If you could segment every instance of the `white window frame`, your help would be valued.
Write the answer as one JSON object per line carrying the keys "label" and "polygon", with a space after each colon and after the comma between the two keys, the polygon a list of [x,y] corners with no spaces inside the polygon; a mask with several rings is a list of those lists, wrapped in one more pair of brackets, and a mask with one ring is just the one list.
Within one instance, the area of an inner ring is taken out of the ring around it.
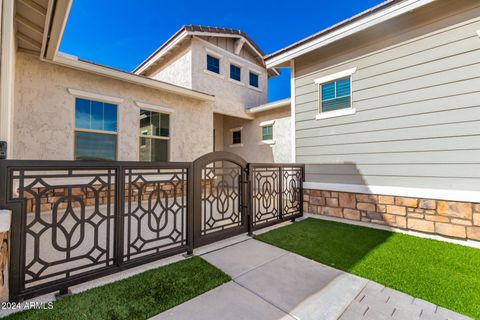
{"label": "white window frame", "polygon": [[[205,48],[205,53],[206,51],[204,62],[205,63],[204,68],[204,72],[209,75],[222,79],[226,79],[224,74],[222,74],[223,66],[223,62],[224,56],[219,53],[208,48]],[[207,61],[207,56],[209,55],[218,59],[219,59],[219,73],[211,72],[213,71],[208,70]]]}
{"label": "white window frame", "polygon": [[[172,132],[171,128],[172,114],[174,113],[174,109],[167,107],[160,106],[153,104],[137,101],[135,101],[138,107],[138,113],[137,111],[138,121],[138,128],[140,128],[140,110],[147,110],[153,112],[167,114],[169,115],[169,137],[157,136],[148,135],[140,133],[139,136],[139,148],[142,148],[141,142],[141,138],[155,139],[162,140],[168,140],[167,153],[167,161],[171,161],[171,142]],[[138,154],[138,161],[140,161],[140,151]]]}
{"label": "white window frame", "polygon": [[[74,134],[73,135],[73,159],[75,159],[76,151],[76,132],[81,132],[101,134],[107,134],[116,136],[116,141],[115,160],[118,160],[119,156],[118,133],[120,131],[119,112],[119,105],[125,100],[121,98],[105,95],[71,88],[67,88],[67,90],[74,98],[73,127]],[[116,110],[117,126],[116,131],[104,130],[99,130],[79,128],[76,127],[76,98],[84,99],[91,101],[107,103],[111,104],[115,104],[117,108]]]}
{"label": "white window frame", "polygon": [[[231,133],[231,140],[232,142],[229,147],[232,148],[241,147],[245,146],[243,144],[243,135],[242,133],[243,127],[235,127],[237,128],[232,128],[229,130]],[[236,132],[239,131],[241,132],[241,143],[235,144],[233,144],[233,132]]]}
{"label": "white window frame", "polygon": [[[273,128],[275,124],[275,120],[270,120],[268,121],[264,121],[259,124],[259,127],[261,127],[261,141],[258,143],[261,145],[273,145],[276,143],[276,139],[273,138]],[[272,139],[270,140],[263,140],[263,127],[267,127],[265,126],[272,126]]]}
{"label": "white window frame", "polygon": [[[317,97],[318,103],[317,110],[318,112],[315,118],[317,120],[325,119],[342,116],[355,114],[356,110],[353,106],[352,93],[353,95],[353,88],[352,75],[357,71],[357,67],[348,69],[332,74],[319,78],[315,79],[314,82],[317,87]],[[322,109],[322,104],[321,87],[323,84],[343,79],[348,77],[350,80],[350,107],[342,109],[323,112]]]}

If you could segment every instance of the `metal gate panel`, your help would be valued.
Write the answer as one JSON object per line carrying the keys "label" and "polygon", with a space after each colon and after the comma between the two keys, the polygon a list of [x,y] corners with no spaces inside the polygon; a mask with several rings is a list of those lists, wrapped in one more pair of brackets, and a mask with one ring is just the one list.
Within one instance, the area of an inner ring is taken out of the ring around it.
{"label": "metal gate panel", "polygon": [[224,152],[214,152],[197,159],[194,164],[194,247],[196,247],[235,235],[246,232],[248,228],[247,217],[248,209],[245,198],[247,194],[246,189],[248,181],[246,174],[247,162],[235,154]]}

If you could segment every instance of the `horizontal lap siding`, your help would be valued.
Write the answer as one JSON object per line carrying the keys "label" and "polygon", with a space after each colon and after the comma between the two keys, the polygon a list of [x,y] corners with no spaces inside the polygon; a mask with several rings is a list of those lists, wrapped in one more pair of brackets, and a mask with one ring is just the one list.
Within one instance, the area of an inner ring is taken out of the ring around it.
{"label": "horizontal lap siding", "polygon": [[[297,61],[296,67],[299,75],[296,79],[296,161],[307,163],[306,172],[307,181],[334,183],[382,185],[412,187],[480,190],[480,40],[476,32],[480,27],[480,18],[453,25],[421,37],[314,72],[302,73],[302,60]],[[357,67],[357,72],[352,75],[352,99],[356,114],[348,116],[319,120],[315,120],[318,108],[318,92],[314,79],[353,67]],[[312,61],[307,61],[305,69],[312,70]],[[325,60],[318,64],[325,66]]]}

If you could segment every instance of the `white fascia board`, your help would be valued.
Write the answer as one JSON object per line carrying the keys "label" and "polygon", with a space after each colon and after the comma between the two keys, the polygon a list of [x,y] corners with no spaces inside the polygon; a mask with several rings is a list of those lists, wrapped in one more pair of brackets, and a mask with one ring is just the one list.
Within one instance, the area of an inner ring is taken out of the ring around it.
{"label": "white fascia board", "polygon": [[264,121],[259,124],[260,127],[271,126],[273,126],[275,124],[275,120],[267,120],[269,121]]}
{"label": "white fascia board", "polygon": [[[51,60],[57,55],[64,32],[70,11],[72,4],[72,0],[67,0],[63,1],[56,1],[55,7],[53,15],[46,14],[52,19],[48,24],[49,29],[43,29],[48,31],[48,38],[46,39],[47,43],[44,49],[45,51],[41,57]],[[52,10],[52,9],[49,3],[49,9]]]}
{"label": "white fascia board", "polygon": [[289,98],[285,99],[269,103],[255,107],[250,108],[245,111],[248,113],[256,113],[265,111],[279,108],[288,106],[291,104],[291,100],[292,99]]}
{"label": "white fascia board", "polygon": [[67,88],[68,92],[72,95],[76,97],[81,98],[96,100],[104,102],[116,104],[120,104],[123,103],[124,99],[117,97],[110,96],[97,93],[90,92],[71,88]]}
{"label": "white fascia board", "polygon": [[270,58],[266,58],[265,61],[267,68],[274,68],[280,64],[305,54],[319,48],[363,30],[418,8],[433,2],[436,0],[407,0],[370,15],[348,24],[334,31],[330,32],[318,38],[309,41],[299,46],[286,51],[276,56]]}
{"label": "white fascia board", "polygon": [[126,72],[83,61],[72,59],[58,54],[53,61],[47,60],[44,61],[96,74],[144,86],[177,94],[183,96],[203,101],[214,101],[215,97],[211,95],[204,93],[192,90],[156,80]]}
{"label": "white fascia board", "polygon": [[141,67],[135,70],[133,74],[140,74],[148,68],[154,63],[161,57],[181,42],[188,36],[188,32],[184,29],[177,37],[177,38],[170,43],[160,51],[155,54],[154,55],[147,58],[144,62],[145,64]]}
{"label": "white fascia board", "polygon": [[135,101],[136,105],[140,108],[143,109],[157,112],[170,114],[174,113],[175,110],[172,108],[170,108],[153,104],[137,101]]}
{"label": "white fascia board", "polygon": [[312,182],[304,182],[303,187],[305,189],[346,192],[382,195],[386,195],[407,197],[454,201],[473,202],[480,202],[480,191],[456,190],[421,188],[405,187],[387,186],[369,185],[347,184],[324,183]]}

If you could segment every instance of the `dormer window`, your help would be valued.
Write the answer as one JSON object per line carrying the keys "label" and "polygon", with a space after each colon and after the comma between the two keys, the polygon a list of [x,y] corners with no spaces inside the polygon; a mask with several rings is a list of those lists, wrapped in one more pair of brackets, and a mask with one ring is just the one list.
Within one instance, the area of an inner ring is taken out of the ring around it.
{"label": "dormer window", "polygon": [[237,81],[241,81],[241,69],[240,67],[233,64],[231,64],[230,67],[230,78]]}
{"label": "dormer window", "polygon": [[259,86],[259,78],[258,74],[251,72],[249,74],[249,85],[253,87],[258,88]]}
{"label": "dormer window", "polygon": [[215,73],[220,74],[220,60],[217,58],[211,55],[207,55],[207,70]]}

